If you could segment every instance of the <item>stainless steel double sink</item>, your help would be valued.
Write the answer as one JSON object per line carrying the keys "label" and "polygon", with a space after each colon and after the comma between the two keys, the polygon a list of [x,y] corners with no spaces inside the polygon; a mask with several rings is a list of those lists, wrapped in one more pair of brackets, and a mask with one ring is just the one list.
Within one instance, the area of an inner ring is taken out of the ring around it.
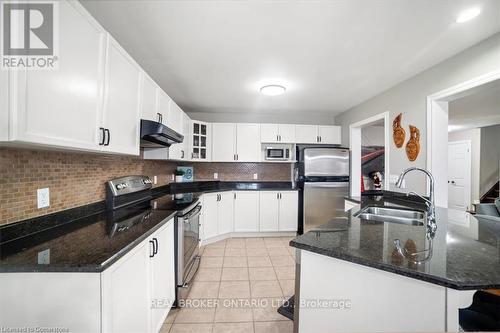
{"label": "stainless steel double sink", "polygon": [[425,225],[427,216],[426,212],[418,210],[413,210],[409,209],[388,207],[368,206],[356,213],[352,216],[365,220],[381,222],[395,223],[416,226],[421,226]]}

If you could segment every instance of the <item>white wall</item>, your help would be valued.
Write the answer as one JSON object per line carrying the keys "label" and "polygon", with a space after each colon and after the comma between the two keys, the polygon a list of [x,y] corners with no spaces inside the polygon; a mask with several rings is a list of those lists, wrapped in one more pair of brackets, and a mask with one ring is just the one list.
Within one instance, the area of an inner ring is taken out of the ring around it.
{"label": "white wall", "polygon": [[461,131],[450,132],[448,136],[449,138],[449,142],[458,141],[462,141],[467,140],[471,141],[471,205],[475,202],[480,199],[481,194],[480,189],[480,170],[481,162],[480,164],[481,152],[481,129],[477,128]]}
{"label": "white wall", "polygon": [[274,114],[252,113],[219,113],[197,112],[188,112],[189,117],[196,120],[211,122],[230,122],[253,123],[268,123],[303,124],[332,125],[334,124],[334,115],[317,114],[305,112],[299,115],[295,114]]}
{"label": "white wall", "polygon": [[[416,125],[420,129],[421,137],[421,150],[418,159],[414,162],[408,162],[404,148],[398,149],[391,142],[390,161],[391,174],[398,174],[409,166],[426,167],[426,100],[427,96],[452,86],[493,71],[500,69],[500,32],[493,36],[472,47],[401,83],[377,96],[354,107],[335,117],[335,123],[342,126],[342,141],[344,145],[349,145],[349,125],[385,111],[390,111],[391,120],[402,111],[403,115],[402,124],[409,135],[408,124]],[[425,192],[425,179],[423,175],[411,174],[406,179],[407,188],[421,193]],[[442,131],[448,131],[445,127]]]}
{"label": "white wall", "polygon": [[385,130],[384,126],[375,125],[368,125],[370,126],[363,127],[361,130],[362,142],[362,146],[384,146],[385,144]]}
{"label": "white wall", "polygon": [[481,158],[480,165],[481,163],[480,172],[480,195],[484,194],[499,180],[500,166],[500,125],[481,128]]}

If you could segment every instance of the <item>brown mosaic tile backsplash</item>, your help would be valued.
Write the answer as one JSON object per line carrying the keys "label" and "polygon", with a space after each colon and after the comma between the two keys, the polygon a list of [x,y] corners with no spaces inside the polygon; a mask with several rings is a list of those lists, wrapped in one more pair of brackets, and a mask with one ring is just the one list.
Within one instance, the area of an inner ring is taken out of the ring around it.
{"label": "brown mosaic tile backsplash", "polygon": [[[260,181],[269,180],[278,180],[289,181],[291,176],[290,164],[264,163],[181,163],[166,161],[151,161],[136,157],[30,150],[0,148],[0,225],[104,200],[105,196],[104,183],[108,180],[117,177],[134,174],[142,174],[159,177],[157,186],[168,184],[177,165],[190,165],[194,167],[195,180],[213,180],[213,173],[217,171],[220,180],[253,180],[253,174],[257,173]],[[36,189],[50,187],[50,207],[37,210],[36,199]]]}

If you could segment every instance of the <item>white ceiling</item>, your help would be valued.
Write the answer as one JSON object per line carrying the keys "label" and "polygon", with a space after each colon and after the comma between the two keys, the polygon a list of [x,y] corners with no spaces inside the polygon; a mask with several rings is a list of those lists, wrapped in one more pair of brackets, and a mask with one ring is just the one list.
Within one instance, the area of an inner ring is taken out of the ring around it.
{"label": "white ceiling", "polygon": [[[187,111],[198,112],[246,112],[276,114],[338,114],[490,36],[500,30],[500,0],[384,0],[262,1],[158,1],[80,0],[83,4],[177,103]],[[458,12],[473,5],[482,6],[482,14],[474,20],[460,25],[454,22]],[[288,90],[284,95],[276,97],[260,96],[258,88],[268,82],[285,84]]]}
{"label": "white ceiling", "polygon": [[500,79],[485,86],[471,94],[452,101],[449,103],[449,131],[465,130],[466,129],[483,127],[500,124]]}

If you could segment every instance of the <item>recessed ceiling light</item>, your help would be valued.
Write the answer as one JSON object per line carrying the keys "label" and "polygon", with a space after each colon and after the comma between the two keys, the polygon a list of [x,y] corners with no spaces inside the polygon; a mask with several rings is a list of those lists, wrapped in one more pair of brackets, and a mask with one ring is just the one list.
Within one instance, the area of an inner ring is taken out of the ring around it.
{"label": "recessed ceiling light", "polygon": [[470,8],[463,11],[459,14],[456,20],[457,23],[463,23],[471,20],[478,16],[481,12],[481,9],[477,7],[473,7],[475,8]]}
{"label": "recessed ceiling light", "polygon": [[260,92],[264,95],[269,96],[277,96],[283,94],[286,90],[287,89],[283,86],[279,85],[267,85],[260,88]]}

